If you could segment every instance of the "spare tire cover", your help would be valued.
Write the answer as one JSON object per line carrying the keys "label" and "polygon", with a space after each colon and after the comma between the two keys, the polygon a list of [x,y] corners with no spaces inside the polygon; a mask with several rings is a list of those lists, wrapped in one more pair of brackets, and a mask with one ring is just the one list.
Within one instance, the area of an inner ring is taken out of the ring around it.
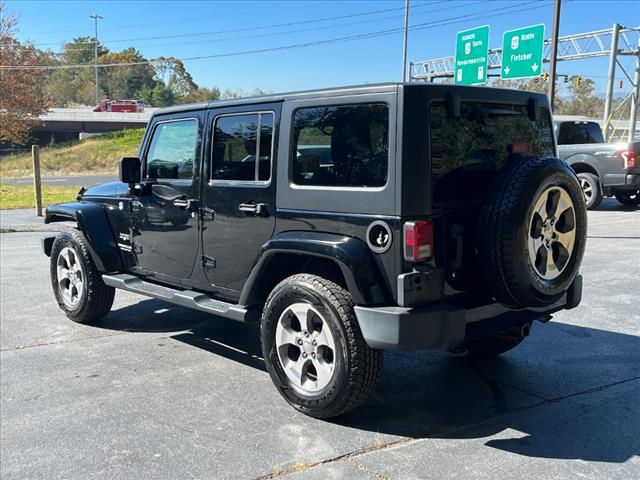
{"label": "spare tire cover", "polygon": [[569,287],[577,275],[583,256],[586,242],[587,214],[583,195],[575,173],[562,161],[554,158],[526,157],[512,161],[496,176],[490,197],[482,209],[476,229],[479,260],[483,277],[497,301],[509,306],[522,307],[536,307],[547,306],[559,300]]}

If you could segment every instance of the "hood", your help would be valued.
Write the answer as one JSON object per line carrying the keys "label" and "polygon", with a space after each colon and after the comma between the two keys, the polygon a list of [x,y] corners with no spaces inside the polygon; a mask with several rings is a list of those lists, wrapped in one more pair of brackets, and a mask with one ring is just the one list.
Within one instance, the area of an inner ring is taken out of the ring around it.
{"label": "hood", "polygon": [[116,181],[96,185],[88,187],[83,189],[80,194],[83,198],[86,197],[96,196],[103,197],[117,197],[126,195],[128,191],[128,184]]}

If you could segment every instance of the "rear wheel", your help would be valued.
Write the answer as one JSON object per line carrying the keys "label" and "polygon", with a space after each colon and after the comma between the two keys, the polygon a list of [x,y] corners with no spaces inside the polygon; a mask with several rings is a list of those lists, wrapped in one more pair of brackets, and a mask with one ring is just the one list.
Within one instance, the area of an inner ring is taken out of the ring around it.
{"label": "rear wheel", "polygon": [[301,274],[289,277],[276,286],[267,300],[261,322],[261,342],[267,369],[280,394],[294,407],[305,414],[318,418],[328,418],[340,415],[354,409],[368,398],[376,387],[382,363],[382,351],[371,349],[364,341],[356,319],[351,298],[348,292],[337,284],[315,275]]}
{"label": "rear wheel", "polygon": [[596,209],[602,201],[603,196],[598,178],[598,177],[590,173],[578,173],[578,177],[585,201],[586,207],[589,210]]}
{"label": "rear wheel", "polygon": [[617,200],[622,204],[626,206],[636,206],[640,205],[640,190],[617,190],[614,194]]}
{"label": "rear wheel", "polygon": [[91,323],[100,319],[110,311],[115,295],[115,289],[105,285],[88,251],[86,239],[81,232],[63,232],[57,236],[52,247],[50,261],[50,271],[52,286],[57,302],[68,318],[78,323]]}

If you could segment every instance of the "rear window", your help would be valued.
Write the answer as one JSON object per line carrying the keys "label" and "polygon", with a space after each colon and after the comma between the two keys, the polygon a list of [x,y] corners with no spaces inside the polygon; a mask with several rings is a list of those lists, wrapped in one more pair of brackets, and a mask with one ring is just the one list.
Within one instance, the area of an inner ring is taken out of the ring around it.
{"label": "rear window", "polygon": [[386,184],[388,168],[389,113],[387,104],[357,104],[359,105],[328,106],[299,109],[295,111],[292,148],[292,179],[295,184],[300,185],[343,187],[380,187]]}
{"label": "rear window", "polygon": [[[432,183],[434,191],[434,201],[446,201],[461,197],[476,196],[483,193],[486,185],[481,183],[484,178],[488,179],[505,165],[512,156],[521,155],[550,156],[554,154],[552,128],[548,109],[542,107],[537,121],[530,120],[526,105],[497,104],[477,102],[461,102],[460,117],[449,116],[444,102],[432,103],[430,114],[431,156],[432,168]],[[463,189],[469,190],[462,194]]]}
{"label": "rear window", "polygon": [[584,144],[605,143],[600,126],[594,122],[587,122],[578,121],[574,122],[562,122],[559,127],[558,134],[558,144],[566,145],[579,144]]}

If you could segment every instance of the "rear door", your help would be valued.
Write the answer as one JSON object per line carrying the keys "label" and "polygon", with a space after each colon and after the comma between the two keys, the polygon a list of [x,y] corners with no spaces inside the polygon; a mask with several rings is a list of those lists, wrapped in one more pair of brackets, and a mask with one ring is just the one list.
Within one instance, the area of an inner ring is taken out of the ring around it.
{"label": "rear door", "polygon": [[275,227],[275,139],[277,134],[280,109],[280,103],[210,110],[208,119],[211,135],[209,142],[207,166],[204,170],[207,176],[202,191],[202,231],[205,274],[218,296],[236,301],[263,244],[271,238]]}

